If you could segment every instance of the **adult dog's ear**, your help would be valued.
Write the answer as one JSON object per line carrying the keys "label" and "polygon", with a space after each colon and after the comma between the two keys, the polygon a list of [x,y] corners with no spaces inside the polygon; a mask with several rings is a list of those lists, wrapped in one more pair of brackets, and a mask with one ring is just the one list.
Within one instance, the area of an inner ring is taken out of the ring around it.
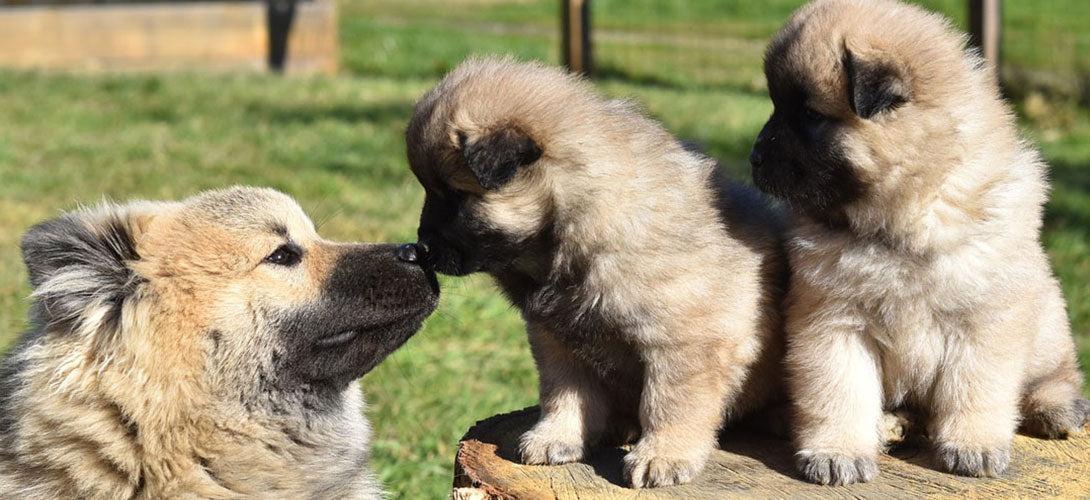
{"label": "adult dog's ear", "polygon": [[480,186],[487,190],[495,190],[505,185],[515,176],[519,168],[532,164],[542,156],[542,149],[531,138],[519,130],[511,127],[506,127],[470,142],[464,133],[460,133],[461,151],[468,167]]}
{"label": "adult dog's ear", "polygon": [[32,313],[35,321],[54,331],[61,329],[68,331],[90,327],[94,329],[114,324],[119,320],[123,305],[142,280],[129,265],[140,258],[136,251],[136,234],[145,224],[143,219],[131,215],[122,207],[105,205],[99,208],[79,210],[34,226],[22,239],[21,247],[35,301]]}
{"label": "adult dog's ear", "polygon": [[909,101],[912,97],[912,92],[904,70],[885,63],[865,61],[846,50],[844,64],[848,77],[849,102],[853,111],[862,118],[869,119],[880,113],[894,108]]}

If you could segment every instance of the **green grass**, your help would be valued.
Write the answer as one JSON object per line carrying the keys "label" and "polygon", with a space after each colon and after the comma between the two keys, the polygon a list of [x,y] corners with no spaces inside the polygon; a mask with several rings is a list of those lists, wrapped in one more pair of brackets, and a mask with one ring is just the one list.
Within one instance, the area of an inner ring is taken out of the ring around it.
{"label": "green grass", "polygon": [[[274,186],[297,197],[328,239],[411,241],[423,196],[405,165],[403,131],[414,99],[468,54],[505,52],[556,63],[558,45],[555,1],[410,1],[372,0],[341,4],[342,75],[335,78],[286,79],[257,75],[167,75],[85,76],[0,71],[0,345],[7,345],[25,325],[28,286],[16,243],[29,225],[81,203],[102,199],[179,198],[207,188],[239,183]],[[443,498],[449,492],[456,441],[477,419],[536,403],[536,378],[519,317],[485,278],[445,279],[441,306],[421,333],[363,380],[375,429],[374,466],[396,498]],[[679,136],[702,144],[736,178],[746,178],[748,147],[770,111],[760,64],[764,41],[800,1],[691,0],[686,2],[597,0],[593,3],[601,86],[608,94],[635,98]],[[1027,135],[1038,142],[1053,168],[1054,194],[1047,208],[1044,239],[1066,294],[1084,365],[1090,365],[1090,121],[1090,111],[1047,96],[1045,102],[1018,102]],[[1085,74],[1090,62],[1084,25],[1090,20],[1090,2],[1055,0],[1043,8],[1034,2],[1006,2],[1008,24],[1006,65],[1041,72]],[[927,0],[926,4],[953,14],[957,22],[965,23],[962,0]]]}

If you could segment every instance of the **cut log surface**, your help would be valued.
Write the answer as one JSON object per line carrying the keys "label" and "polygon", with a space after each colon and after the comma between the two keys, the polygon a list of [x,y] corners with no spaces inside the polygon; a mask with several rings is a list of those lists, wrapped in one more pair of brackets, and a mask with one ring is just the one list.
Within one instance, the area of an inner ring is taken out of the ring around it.
{"label": "cut log surface", "polygon": [[625,450],[621,448],[605,448],[595,451],[586,461],[558,466],[527,466],[517,462],[518,437],[538,420],[539,410],[533,407],[480,421],[462,438],[456,460],[453,499],[458,500],[512,499],[526,500],[549,499],[712,499],[746,497],[771,498],[965,498],[1090,498],[1090,438],[1085,432],[1066,440],[1044,440],[1018,435],[1014,442],[1010,469],[1003,477],[987,479],[962,477],[938,471],[927,448],[903,446],[879,458],[880,475],[872,482],[838,487],[813,485],[800,479],[793,466],[791,445],[787,441],[751,432],[727,432],[720,438],[720,449],[714,453],[705,469],[691,484],[639,490],[623,487],[621,463]]}

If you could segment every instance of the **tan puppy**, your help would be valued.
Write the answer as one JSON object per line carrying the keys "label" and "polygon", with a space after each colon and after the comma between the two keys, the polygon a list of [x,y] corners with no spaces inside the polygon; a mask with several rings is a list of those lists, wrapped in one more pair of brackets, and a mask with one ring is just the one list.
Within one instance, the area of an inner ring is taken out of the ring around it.
{"label": "tan puppy", "polygon": [[0,365],[0,497],[25,499],[300,498],[380,498],[380,487],[368,467],[370,431],[356,380],[409,338],[438,301],[435,277],[394,245],[335,243],[321,239],[293,199],[269,189],[235,188],[208,192],[177,203],[140,202],[79,210],[31,228],[21,243],[35,298],[31,313],[33,327]]}
{"label": "tan puppy", "polygon": [[786,274],[780,244],[779,217],[755,191],[720,180],[713,160],[686,150],[657,123],[635,111],[629,103],[603,99],[585,82],[552,67],[488,59],[465,62],[419,100],[406,134],[410,164],[427,193],[418,234],[438,272],[460,275],[481,271],[491,274],[524,316],[540,377],[542,415],[538,424],[521,438],[521,456],[529,464],[556,464],[579,460],[605,435],[643,434],[624,460],[626,479],[635,487],[686,483],[703,468],[722,423],[766,403],[779,392],[782,333],[778,307]]}
{"label": "tan puppy", "polygon": [[765,69],[776,110],[759,136],[751,157],[757,185],[791,203],[797,218],[789,248],[792,270],[787,325],[789,343],[787,362],[797,421],[798,467],[811,482],[839,484],[870,480],[876,473],[877,427],[883,407],[914,406],[930,418],[926,428],[943,469],[970,476],[995,476],[1008,468],[1010,442],[1018,424],[1043,437],[1060,438],[1082,426],[1088,409],[1063,299],[1038,238],[1046,196],[1045,168],[1035,150],[1017,137],[1014,119],[1000,97],[990,69],[976,54],[964,50],[964,37],[939,16],[913,6],[887,0],[825,0],[799,9],[767,48]]}

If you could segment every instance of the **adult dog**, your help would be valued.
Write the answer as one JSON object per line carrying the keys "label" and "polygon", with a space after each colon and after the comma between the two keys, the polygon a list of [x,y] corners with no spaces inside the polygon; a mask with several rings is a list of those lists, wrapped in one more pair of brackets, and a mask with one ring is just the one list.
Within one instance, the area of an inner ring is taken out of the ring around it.
{"label": "adult dog", "polygon": [[408,339],[437,304],[438,287],[433,274],[418,263],[413,248],[382,244],[344,244],[323,240],[293,199],[270,189],[234,188],[207,192],[181,202],[140,202],[81,209],[32,228],[21,243],[35,299],[30,313],[33,327],[6,357],[0,372],[0,495],[9,498],[378,498],[381,489],[368,467],[370,427],[361,413],[363,402],[356,380]]}

